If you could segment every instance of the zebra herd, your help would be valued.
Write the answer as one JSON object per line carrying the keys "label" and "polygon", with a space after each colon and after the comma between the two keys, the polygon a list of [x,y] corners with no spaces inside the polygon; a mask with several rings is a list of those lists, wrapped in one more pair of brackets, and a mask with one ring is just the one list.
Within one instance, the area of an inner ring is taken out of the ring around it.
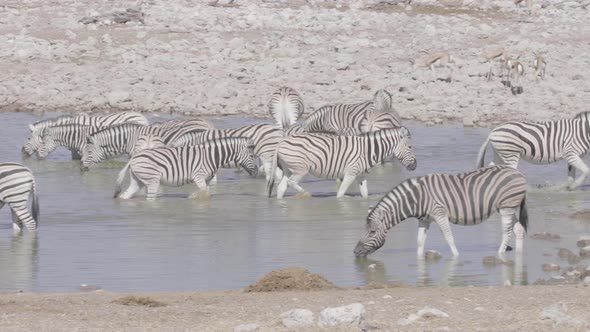
{"label": "zebra herd", "polygon": [[[198,189],[191,198],[209,197],[209,185],[216,180],[216,172],[223,167],[243,168],[252,177],[264,171],[267,184],[267,193],[270,198],[276,185],[276,197],[282,199],[290,186],[300,195],[309,195],[299,183],[309,172],[317,177],[340,180],[337,198],[342,198],[353,183],[358,183],[362,198],[369,197],[367,178],[369,170],[395,157],[407,170],[415,170],[418,164],[411,142],[411,135],[394,109],[391,94],[385,90],[376,91],[372,100],[359,103],[326,105],[314,111],[301,122],[305,109],[301,96],[292,88],[282,87],[272,94],[268,107],[274,123],[259,123],[238,128],[218,129],[204,119],[173,120],[150,124],[142,114],[135,112],[122,112],[105,116],[63,116],[38,122],[29,126],[31,133],[22,150],[23,155],[29,157],[36,153],[41,160],[61,145],[72,151],[72,159],[80,159],[81,169],[88,170],[100,162],[126,154],[130,158],[117,177],[114,198],[129,199],[145,187],[147,200],[156,200],[160,185],[177,186],[194,183]],[[516,234],[516,252],[522,251],[524,235],[528,222],[526,203],[526,178],[516,169],[521,158],[533,163],[548,164],[564,159],[569,163],[567,189],[576,189],[585,179],[590,171],[581,158],[590,148],[590,113],[582,113],[573,118],[547,122],[510,122],[494,129],[480,149],[475,170],[460,174],[432,174],[408,179],[397,185],[370,210],[366,220],[366,232],[354,249],[355,256],[366,256],[383,246],[388,230],[405,219],[416,217],[419,221],[417,255],[423,258],[426,235],[432,221],[439,226],[453,255],[459,255],[449,224],[468,225],[480,224],[498,210],[502,221],[502,241],[497,253],[504,254],[512,236]],[[14,231],[21,231],[23,226],[32,231],[36,229],[40,217],[34,176],[26,167],[13,163],[0,164],[0,207],[7,203],[12,211]],[[485,166],[484,156],[488,145],[493,147],[496,165]],[[32,196],[31,213],[27,208],[28,196]],[[123,189],[123,181],[130,177],[128,188]],[[575,180],[576,168],[583,174]]]}

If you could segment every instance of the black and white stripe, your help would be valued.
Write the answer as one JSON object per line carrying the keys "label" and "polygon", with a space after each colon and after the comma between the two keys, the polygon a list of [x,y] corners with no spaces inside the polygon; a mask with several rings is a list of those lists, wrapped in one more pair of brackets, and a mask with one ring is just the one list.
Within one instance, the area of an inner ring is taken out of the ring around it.
{"label": "black and white stripe", "polygon": [[[22,165],[15,163],[0,163],[0,209],[6,204],[10,207],[12,214],[13,227],[14,231],[19,232],[22,230],[23,224],[28,230],[32,231],[36,229],[39,221],[39,208],[35,180],[31,171]],[[32,204],[30,213],[27,204],[30,196],[32,196]]]}
{"label": "black and white stripe", "polygon": [[50,127],[75,124],[94,127],[97,129],[105,128],[113,125],[125,123],[130,123],[142,125],[147,125],[149,124],[147,120],[142,114],[135,112],[121,112],[109,115],[91,116],[85,115],[71,116],[67,115],[39,121],[28,126],[31,131],[31,134],[22,149],[23,155],[28,156],[32,156],[41,147],[42,143],[41,137],[43,129]]}
{"label": "black and white stripe", "polygon": [[87,141],[87,137],[97,130],[97,127],[74,124],[63,125],[47,127],[41,130],[41,145],[37,152],[39,160],[45,158],[58,147],[62,146],[68,148],[71,152],[74,159],[79,159],[85,146]]}
{"label": "black and white stripe", "polygon": [[[373,100],[360,103],[350,104],[337,104],[324,106],[313,112],[305,121],[303,126],[308,132],[327,131],[336,133],[344,129],[349,128],[357,129],[362,132],[374,131],[384,129],[390,129],[400,127],[401,120],[392,107],[391,95],[386,90],[379,90],[374,96]],[[390,115],[383,115],[375,117],[376,115],[371,116],[371,112],[386,113],[390,113]],[[387,127],[387,123],[392,123],[388,126]]]}
{"label": "black and white stripe", "polygon": [[125,154],[132,155],[139,137],[143,135],[152,135],[159,136],[166,145],[171,145],[176,139],[192,132],[200,132],[204,130],[214,128],[209,122],[199,119],[189,119],[187,120],[172,120],[148,126],[142,126],[131,124],[125,124],[113,126],[96,132],[89,136],[87,144],[82,155],[82,168],[88,168],[107,159]]}
{"label": "black and white stripe", "polygon": [[[275,175],[277,166],[283,170],[284,174],[277,189],[277,197],[282,198],[289,185],[301,193],[306,192],[297,184],[308,172],[319,177],[335,179],[343,179],[336,197],[343,197],[350,185],[359,177],[360,190],[363,197],[369,196],[365,176],[369,169],[394,156],[409,170],[414,170],[417,164],[415,156],[411,146],[410,133],[405,127],[395,129],[388,129],[356,136],[344,136],[320,134],[314,134],[296,135],[286,138],[278,145],[273,158],[273,166],[270,173]],[[270,197],[274,186],[275,177],[273,176],[268,184],[268,192]]]}
{"label": "black and white stripe", "polygon": [[281,87],[271,95],[271,98],[268,105],[270,114],[280,128],[285,129],[295,124],[302,115],[304,111],[304,104],[300,95],[293,89],[289,87]]}
{"label": "black and white stripe", "polygon": [[[257,167],[254,162],[252,142],[247,138],[224,138],[207,142],[200,145],[144,150],[133,156],[120,173],[117,180],[117,186],[114,196],[116,198],[129,199],[145,185],[147,192],[147,199],[153,201],[156,197],[160,184],[171,186],[179,186],[194,182],[200,190],[200,194],[208,195],[208,183],[222,165],[234,163],[242,167],[251,175],[255,176],[257,172]],[[128,172],[131,179],[130,184],[126,191],[120,194],[122,182]]]}
{"label": "black and white stripe", "polygon": [[[390,228],[409,218],[417,218],[419,222],[418,243],[417,255],[423,258],[426,233],[432,221],[437,222],[454,256],[458,255],[449,223],[461,225],[477,225],[491,216],[494,212],[499,211],[502,218],[502,241],[498,253],[505,252],[511,236],[516,233],[516,250],[521,251],[528,220],[526,206],[526,181],[523,175],[515,169],[505,166],[490,166],[466,173],[454,175],[446,174],[433,174],[406,180],[395,187],[379,201],[367,216],[366,234],[358,243],[354,251],[356,256],[366,256],[381,247]],[[520,216],[517,223],[516,212],[520,205]]]}
{"label": "black and white stripe", "polygon": [[[510,122],[493,129],[479,151],[478,160],[478,167],[483,167],[486,149],[490,143],[496,155],[495,163],[499,164],[503,163],[513,168],[517,168],[520,158],[535,164],[548,164],[565,159],[568,163],[568,188],[573,189],[581,185],[590,172],[588,167],[580,158],[590,150],[590,122],[588,118],[589,112],[577,114],[576,118],[545,122]],[[581,171],[582,175],[575,179],[576,168]]]}
{"label": "black and white stripe", "polygon": [[207,141],[223,138],[232,137],[246,137],[251,139],[254,145],[254,156],[260,159],[268,181],[269,177],[270,179],[272,160],[276,146],[283,137],[283,131],[275,125],[269,124],[254,124],[232,129],[209,130],[198,133],[197,132],[186,134],[175,141],[172,146],[185,146],[201,144]]}

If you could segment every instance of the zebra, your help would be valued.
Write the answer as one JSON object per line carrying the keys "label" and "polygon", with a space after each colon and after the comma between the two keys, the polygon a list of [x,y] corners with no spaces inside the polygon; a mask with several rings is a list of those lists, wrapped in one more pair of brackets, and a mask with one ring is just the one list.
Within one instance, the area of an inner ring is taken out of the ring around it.
{"label": "zebra", "polygon": [[281,129],[286,129],[291,126],[294,125],[304,112],[304,104],[300,95],[293,89],[289,87],[281,87],[272,94],[268,106],[270,114]]}
{"label": "zebra", "polygon": [[[31,132],[31,133],[22,149],[23,156],[28,157],[32,156],[39,149],[42,144],[41,133],[44,128],[55,126],[59,126],[73,124],[77,124],[85,126],[90,126],[98,128],[105,128],[115,124],[128,123],[133,123],[143,125],[147,125],[149,124],[147,120],[142,114],[135,112],[120,112],[114,114],[99,116],[78,115],[78,116],[65,115],[50,119],[42,120],[28,126]],[[80,159],[80,156],[72,152],[72,159]]]}
{"label": "zebra", "polygon": [[95,131],[97,127],[87,126],[75,124],[70,124],[68,125],[53,126],[42,129],[41,134],[41,145],[37,152],[39,159],[45,159],[49,153],[53,152],[57,147],[62,146],[68,148],[73,154],[81,155],[87,141],[87,137]]}
{"label": "zebra", "polygon": [[149,149],[163,148],[167,146],[166,145],[161,137],[153,134],[147,134],[143,135],[139,135],[137,139],[135,144],[131,152],[131,155],[134,155],[144,150]]}
{"label": "zebra", "polygon": [[[253,144],[249,138],[239,137],[232,137],[208,141],[201,145],[187,146],[172,148],[161,148],[150,150],[144,150],[132,157],[118,175],[114,198],[129,199],[145,185],[147,192],[147,200],[155,200],[160,184],[171,186],[180,186],[194,181],[200,191],[189,197],[209,197],[209,181],[215,174],[220,166],[234,162],[244,168],[252,176],[256,176],[257,170],[253,157]],[[130,184],[126,191],[121,194],[121,185],[127,173],[130,173]]]}
{"label": "zebra", "polygon": [[[305,190],[297,184],[308,172],[320,177],[336,179],[342,179],[336,198],[342,198],[350,185],[359,177],[359,184],[362,198],[368,197],[367,183],[365,176],[369,169],[395,155],[408,170],[414,170],[417,165],[416,158],[412,149],[410,132],[404,127],[396,129],[388,129],[356,136],[344,136],[317,134],[296,135],[283,139],[277,146],[273,159],[271,174],[277,174],[276,169],[279,165],[284,173],[277,189],[277,198],[282,198],[289,185],[305,196]],[[274,175],[268,182],[268,197],[272,195],[275,179]]]}
{"label": "zebra", "polygon": [[[9,163],[0,163],[0,209],[7,203],[12,211],[13,230],[21,233],[23,225],[30,231],[36,230],[39,220],[39,207],[35,181],[33,174],[28,168],[20,164],[7,162]],[[32,196],[32,202],[31,213],[27,207],[28,199]]]}
{"label": "zebra", "polygon": [[[507,166],[489,166],[461,174],[432,174],[405,180],[385,195],[369,213],[366,220],[366,233],[359,241],[354,250],[356,256],[367,256],[383,246],[388,230],[408,218],[415,218],[419,220],[417,257],[424,257],[424,247],[427,231],[432,220],[438,224],[454,256],[458,255],[449,223],[461,225],[476,225],[489,218],[495,211],[499,211],[502,221],[502,240],[498,252],[501,256],[506,250],[512,234],[516,234],[516,253],[522,252],[523,241],[528,222],[526,203],[526,180],[519,171]],[[520,205],[520,212],[518,222],[515,215]]]}
{"label": "zebra", "polygon": [[159,136],[166,145],[170,145],[180,137],[189,133],[202,131],[206,128],[212,128],[211,124],[204,120],[198,119],[189,119],[187,120],[173,120],[149,126],[142,126],[131,124],[125,124],[113,126],[94,133],[88,137],[88,141],[82,155],[81,165],[83,169],[87,169],[109,158],[115,157],[124,154],[132,155],[139,136],[149,134]]}
{"label": "zebra", "polygon": [[[535,164],[549,164],[564,159],[568,162],[568,180],[566,185],[569,190],[573,190],[582,184],[590,172],[588,167],[580,158],[590,150],[590,112],[583,112],[570,119],[564,119],[556,121],[540,122],[509,122],[493,129],[481,147],[478,156],[478,167],[483,167],[487,146],[491,144],[496,156],[496,163],[503,163],[513,168],[517,168],[520,158]],[[581,171],[582,175],[575,179],[576,168]]]}
{"label": "zebra", "polygon": [[[391,107],[391,95],[386,90],[378,90],[372,101],[366,101],[361,103],[351,104],[337,104],[324,106],[313,112],[304,122],[303,126],[308,132],[319,131],[325,131],[336,132],[344,128],[355,128],[365,132],[372,125],[366,122],[368,116],[371,112],[392,113],[395,119],[400,117]],[[378,129],[389,129],[399,127],[399,120],[396,125],[385,128],[381,125]]]}
{"label": "zebra", "polygon": [[209,130],[198,133],[198,132],[186,134],[175,141],[171,146],[181,146],[201,144],[206,141],[228,137],[247,137],[251,139],[254,145],[254,156],[260,158],[267,182],[271,174],[272,158],[277,145],[283,137],[283,131],[272,124],[267,124],[263,123],[261,124],[248,125],[239,128],[229,129]]}
{"label": "zebra", "polygon": [[361,121],[359,130],[364,133],[393,128],[397,128],[401,127],[401,117],[395,112],[390,112],[375,111],[371,112],[367,112],[365,119]]}

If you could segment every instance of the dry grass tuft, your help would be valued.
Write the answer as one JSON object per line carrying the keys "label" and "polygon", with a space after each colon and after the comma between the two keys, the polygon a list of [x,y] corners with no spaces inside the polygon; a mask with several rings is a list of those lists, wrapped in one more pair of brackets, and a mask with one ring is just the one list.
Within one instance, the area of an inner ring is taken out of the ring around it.
{"label": "dry grass tuft", "polygon": [[126,296],[122,298],[113,301],[113,303],[124,305],[133,306],[158,307],[162,307],[167,305],[162,302],[153,299],[149,297],[138,296],[134,296]]}

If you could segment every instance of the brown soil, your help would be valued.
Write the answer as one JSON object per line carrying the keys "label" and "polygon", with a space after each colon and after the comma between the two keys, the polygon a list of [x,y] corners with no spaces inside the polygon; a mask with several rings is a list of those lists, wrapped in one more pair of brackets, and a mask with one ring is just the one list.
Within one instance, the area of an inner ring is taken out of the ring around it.
{"label": "brown soil", "polygon": [[312,273],[307,270],[302,268],[292,267],[273,271],[269,273],[255,283],[247,287],[244,291],[247,292],[265,292],[303,290],[325,290],[338,288],[334,284],[320,275]]}

